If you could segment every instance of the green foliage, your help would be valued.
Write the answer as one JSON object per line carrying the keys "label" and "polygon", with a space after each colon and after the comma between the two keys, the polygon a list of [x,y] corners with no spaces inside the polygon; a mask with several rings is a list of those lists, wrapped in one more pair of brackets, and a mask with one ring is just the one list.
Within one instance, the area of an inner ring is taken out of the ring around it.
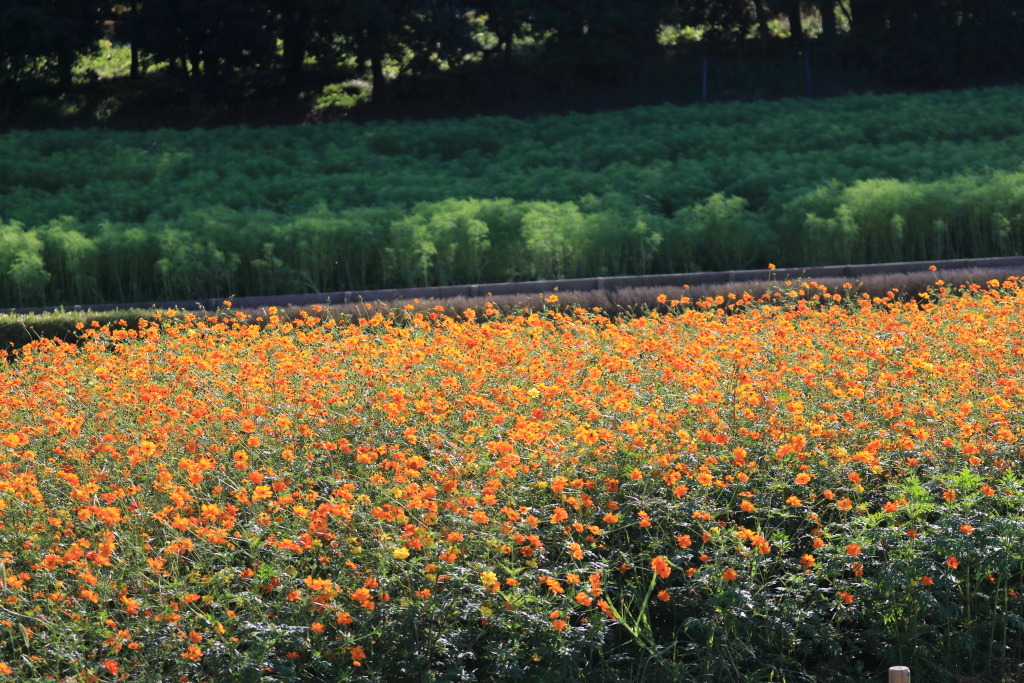
{"label": "green foliage", "polygon": [[929,95],[855,96],[827,100],[712,105],[704,108],[644,107],[610,113],[543,117],[533,120],[478,118],[465,121],[397,122],[178,132],[14,131],[0,135],[0,200],[9,248],[4,261],[0,306],[349,290],[542,278],[746,268],[771,261],[781,266],[1014,255],[1024,250],[1024,125],[1020,117],[1024,88],[1001,88]]}

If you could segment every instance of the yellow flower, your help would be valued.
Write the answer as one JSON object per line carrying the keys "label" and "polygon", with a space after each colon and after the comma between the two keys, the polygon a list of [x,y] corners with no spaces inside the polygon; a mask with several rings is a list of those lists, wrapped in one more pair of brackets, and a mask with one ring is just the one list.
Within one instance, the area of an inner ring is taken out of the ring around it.
{"label": "yellow flower", "polygon": [[410,554],[410,552],[407,548],[403,547],[399,547],[394,550],[392,554],[394,558],[400,560],[404,560],[408,558]]}

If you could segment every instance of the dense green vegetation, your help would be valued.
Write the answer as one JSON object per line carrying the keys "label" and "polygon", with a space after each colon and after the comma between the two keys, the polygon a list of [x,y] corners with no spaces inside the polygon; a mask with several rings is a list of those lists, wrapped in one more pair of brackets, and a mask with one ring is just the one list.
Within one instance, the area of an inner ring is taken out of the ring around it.
{"label": "dense green vegetation", "polygon": [[850,96],[828,100],[720,104],[701,108],[647,107],[609,113],[516,120],[507,118],[178,131],[11,131],[0,138],[0,306],[284,293],[598,275],[796,265],[1008,255],[1020,253],[1024,236],[1024,121],[1020,118],[1024,89],[998,88],[922,95]]}

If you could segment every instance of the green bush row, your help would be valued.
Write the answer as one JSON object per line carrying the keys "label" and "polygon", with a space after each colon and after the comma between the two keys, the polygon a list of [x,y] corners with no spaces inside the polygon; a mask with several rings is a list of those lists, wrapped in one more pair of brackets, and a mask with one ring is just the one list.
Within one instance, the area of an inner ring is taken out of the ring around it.
{"label": "green bush row", "polygon": [[715,194],[668,217],[644,212],[621,195],[589,196],[577,202],[533,202],[471,199],[421,203],[404,212],[394,208],[359,208],[333,212],[324,205],[292,216],[218,208],[173,220],[153,218],[139,226],[107,222],[94,237],[74,218],[57,219],[32,230],[15,223],[0,224],[0,303],[11,306],[66,302],[172,300],[193,297],[318,292],[634,273],[741,269],[769,263],[829,264],[978,257],[1019,254],[1024,246],[1024,172],[957,176],[930,183],[873,180],[842,186],[833,182],[788,203],[785,211],[792,221],[775,226],[741,197]]}
{"label": "green bush row", "polygon": [[1024,88],[935,94],[847,97],[824,101],[729,104],[704,108],[654,107],[523,121],[500,119],[216,130],[124,132],[86,130],[6,133],[0,144],[0,307],[266,294],[764,266],[992,256],[1021,253],[1024,218],[1024,121],[1019,116]]}

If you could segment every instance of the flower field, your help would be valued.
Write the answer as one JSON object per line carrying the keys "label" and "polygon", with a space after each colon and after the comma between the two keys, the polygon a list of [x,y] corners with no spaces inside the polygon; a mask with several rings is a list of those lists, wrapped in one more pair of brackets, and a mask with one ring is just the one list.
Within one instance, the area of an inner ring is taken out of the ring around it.
{"label": "flower field", "polygon": [[314,311],[287,320],[272,309],[259,319],[226,310],[210,317],[167,311],[134,328],[85,325],[80,346],[40,341],[18,351],[0,371],[0,680],[433,680],[522,679],[865,680],[899,663],[934,681],[962,674],[1009,680],[1024,674],[1024,476],[1021,453],[1024,424],[1024,286],[1014,278],[953,293],[939,283],[922,298],[857,298],[810,283],[779,283],[770,303],[741,296],[694,303],[668,299],[648,316],[613,319],[596,312],[552,306],[543,312],[468,311],[460,318],[366,307],[365,317],[344,325]]}

